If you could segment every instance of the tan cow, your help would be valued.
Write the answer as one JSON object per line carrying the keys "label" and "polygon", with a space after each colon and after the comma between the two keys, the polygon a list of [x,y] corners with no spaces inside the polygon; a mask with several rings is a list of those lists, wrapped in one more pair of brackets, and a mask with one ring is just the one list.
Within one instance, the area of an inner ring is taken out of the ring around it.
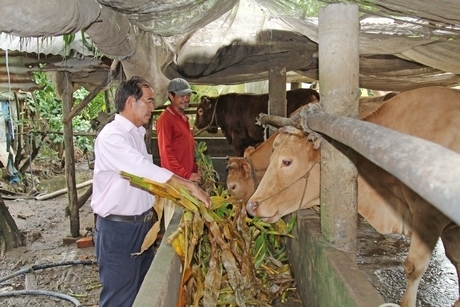
{"label": "tan cow", "polygon": [[[406,291],[400,302],[402,307],[416,307],[416,295],[420,281],[428,266],[434,248],[440,236],[444,245],[446,255],[454,265],[459,276],[460,264],[460,227],[400,181],[363,157],[358,154],[358,212],[381,234],[396,233],[405,234],[412,239],[404,266],[408,280]],[[320,167],[321,151],[309,141],[304,133],[296,129],[294,134],[287,133],[293,128],[280,128],[280,133],[273,143],[273,151],[268,169],[255,192],[247,203],[247,210],[251,215],[260,217],[267,222],[276,222],[279,218],[300,208],[307,208],[318,203],[320,191]],[[460,91],[439,87],[431,87],[404,92],[387,101],[375,112],[362,119],[400,132],[432,141],[460,153]],[[305,195],[301,195],[306,181],[303,177],[309,174]],[[460,299],[454,305],[460,307]]]}
{"label": "tan cow", "polygon": [[[278,133],[278,131],[256,148],[251,146],[246,149],[243,157],[230,157],[227,162],[227,179],[226,183],[229,190],[239,199],[246,203],[254,192],[262,178],[269,164],[272,151],[272,146],[274,139]],[[362,118],[373,112],[383,103],[383,99],[389,96],[382,96],[380,97],[372,97],[372,100],[360,100],[359,105],[359,117]]]}
{"label": "tan cow", "polygon": [[248,147],[245,151],[243,157],[230,157],[227,163],[227,179],[226,183],[229,190],[239,199],[246,203],[257,187],[263,176],[269,164],[272,149],[272,145],[274,140],[278,134],[278,132],[276,132],[256,148],[252,147]]}

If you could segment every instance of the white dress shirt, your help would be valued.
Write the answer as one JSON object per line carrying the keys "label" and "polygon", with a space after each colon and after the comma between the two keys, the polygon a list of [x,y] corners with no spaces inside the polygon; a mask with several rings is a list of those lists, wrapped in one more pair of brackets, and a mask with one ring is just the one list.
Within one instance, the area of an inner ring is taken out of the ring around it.
{"label": "white dress shirt", "polygon": [[93,178],[93,191],[91,205],[93,212],[103,217],[111,214],[122,215],[138,215],[152,208],[156,198],[151,194],[136,187],[131,186],[129,180],[120,176],[120,170],[140,177],[144,177],[160,183],[164,183],[172,177],[173,173],[152,163],[152,155],[148,154],[144,140],[144,136],[146,132],[144,127],[137,128],[131,121],[116,113],[114,120],[106,125],[101,131],[96,139],[95,146],[95,162]]}

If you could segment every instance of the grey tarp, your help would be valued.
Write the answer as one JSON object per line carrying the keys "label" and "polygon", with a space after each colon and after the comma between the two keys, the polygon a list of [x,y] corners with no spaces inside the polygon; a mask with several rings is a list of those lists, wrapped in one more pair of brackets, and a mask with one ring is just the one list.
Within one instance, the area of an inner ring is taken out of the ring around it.
{"label": "grey tarp", "polygon": [[[193,84],[233,84],[267,79],[269,67],[279,66],[286,67],[289,78],[296,81],[318,79],[317,64],[317,19],[304,17],[304,11],[288,0],[181,0],[150,1],[144,0],[112,1],[106,0],[61,0],[33,2],[26,0],[3,0],[0,32],[24,37],[35,36],[54,36],[84,30],[99,50],[109,58],[121,60],[126,75],[142,75],[153,83],[159,104],[165,101],[165,86],[169,78],[180,76],[187,78]],[[360,27],[360,87],[380,90],[401,90],[430,85],[455,85],[459,83],[460,64],[459,41],[460,7],[455,0],[434,0],[429,2],[421,0],[394,1],[383,0],[373,2],[360,10],[366,14],[362,16]],[[1,43],[0,49],[10,48]]]}

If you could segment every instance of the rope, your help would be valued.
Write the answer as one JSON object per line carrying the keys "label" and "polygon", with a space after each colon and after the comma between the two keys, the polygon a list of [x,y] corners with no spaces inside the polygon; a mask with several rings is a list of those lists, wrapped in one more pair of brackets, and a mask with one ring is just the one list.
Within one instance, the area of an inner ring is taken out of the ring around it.
{"label": "rope", "polygon": [[305,185],[300,204],[299,205],[299,210],[300,208],[302,203],[305,195],[306,187],[307,185],[310,172],[312,169],[317,163],[316,161],[307,171],[304,175],[298,178],[293,182],[289,185],[280,190],[273,194],[265,198],[258,202],[259,204],[277,195],[286,190],[292,186],[298,181],[304,178],[306,179]]}
{"label": "rope", "polygon": [[250,159],[250,155],[249,155],[245,157],[248,161],[250,165],[251,169],[251,176],[254,182],[254,187],[255,191],[257,189],[259,184],[259,180],[258,180],[255,172],[255,167],[251,158]]}

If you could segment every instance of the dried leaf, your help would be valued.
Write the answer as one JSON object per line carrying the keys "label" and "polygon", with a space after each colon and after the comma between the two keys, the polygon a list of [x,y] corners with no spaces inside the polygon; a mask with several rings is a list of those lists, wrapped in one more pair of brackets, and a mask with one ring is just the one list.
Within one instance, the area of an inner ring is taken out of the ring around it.
{"label": "dried leaf", "polygon": [[138,256],[140,255],[151,247],[156,240],[157,238],[158,233],[160,229],[160,220],[159,220],[154,223],[154,224],[150,229],[146,236],[145,237],[141,246],[141,250],[140,251],[135,253],[131,253],[132,256]]}
{"label": "dried leaf", "polygon": [[222,271],[219,252],[218,247],[217,249],[217,244],[214,239],[212,246],[212,252],[208,270],[205,279],[205,288],[204,292],[203,301],[204,306],[217,306],[217,302],[219,297],[221,287]]}

